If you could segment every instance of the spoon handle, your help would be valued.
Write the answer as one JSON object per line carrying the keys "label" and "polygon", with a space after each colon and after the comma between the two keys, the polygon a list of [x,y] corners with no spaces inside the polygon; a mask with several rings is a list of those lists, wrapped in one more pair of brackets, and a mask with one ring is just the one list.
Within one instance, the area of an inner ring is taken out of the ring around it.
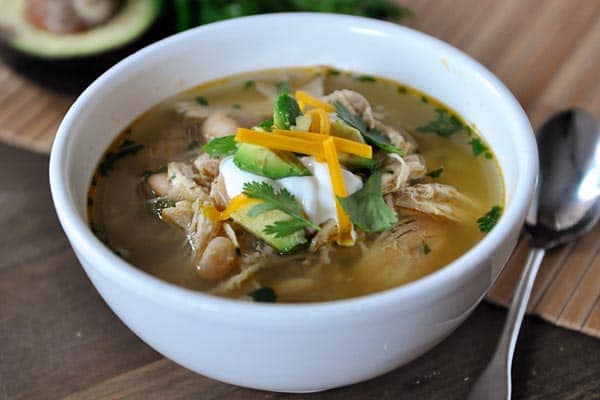
{"label": "spoon handle", "polygon": [[534,282],[541,263],[545,254],[545,249],[539,248],[532,248],[528,255],[525,266],[514,293],[510,309],[500,339],[493,357],[486,368],[473,387],[467,400],[511,400],[511,365],[516,342],[523,317],[525,313]]}

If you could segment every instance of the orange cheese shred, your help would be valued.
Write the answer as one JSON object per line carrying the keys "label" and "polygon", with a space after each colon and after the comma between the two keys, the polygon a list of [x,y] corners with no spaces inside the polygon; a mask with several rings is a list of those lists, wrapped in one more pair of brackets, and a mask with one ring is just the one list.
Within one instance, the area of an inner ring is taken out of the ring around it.
{"label": "orange cheese shred", "polygon": [[295,96],[299,106],[303,112],[306,105],[312,106],[312,107],[325,110],[327,112],[334,112],[335,108],[330,104],[317,99],[307,93],[303,91],[296,91]]}
{"label": "orange cheese shred", "polygon": [[243,128],[237,128],[235,139],[238,142],[247,143],[262,146],[272,149],[279,150],[288,151],[321,157],[323,156],[323,150],[321,144],[314,141],[281,135],[276,134],[278,130],[275,130],[271,133],[261,132]]}
{"label": "orange cheese shred", "polygon": [[329,137],[322,142],[324,152],[329,171],[332,186],[335,197],[336,210],[338,222],[338,232],[337,243],[342,246],[351,246],[354,244],[354,240],[352,236],[352,224],[348,215],[346,214],[338,200],[338,197],[346,197],[347,193],[341,167],[338,158],[335,144],[333,138]]}
{"label": "orange cheese shred", "polygon": [[218,219],[222,221],[226,220],[230,218],[232,214],[240,208],[247,205],[253,204],[257,204],[261,203],[261,200],[255,199],[250,198],[243,194],[240,194],[232,198],[227,207],[222,212],[217,215],[219,215]]}
{"label": "orange cheese shred", "polygon": [[325,135],[330,135],[331,130],[331,126],[328,112],[320,108],[316,108],[305,113],[310,116],[312,120],[310,130],[311,132],[318,133]]}
{"label": "orange cheese shred", "polygon": [[372,158],[372,147],[366,144],[337,137],[320,134],[317,133],[287,130],[274,129],[273,133],[280,135],[316,142],[322,142],[328,138],[332,138],[334,142],[337,151],[345,153],[352,154],[367,158]]}

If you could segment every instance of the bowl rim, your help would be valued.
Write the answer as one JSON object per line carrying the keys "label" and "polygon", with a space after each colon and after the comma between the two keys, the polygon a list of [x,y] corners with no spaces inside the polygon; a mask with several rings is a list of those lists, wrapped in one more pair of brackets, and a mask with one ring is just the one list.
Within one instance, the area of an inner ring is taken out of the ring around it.
{"label": "bowl rim", "polygon": [[[208,24],[182,32],[152,44],[122,60],[99,77],[79,96],[69,109],[60,124],[51,150],[49,170],[51,193],[59,220],[73,247],[80,255],[93,261],[89,263],[98,272],[106,276],[115,284],[119,284],[144,293],[154,301],[179,308],[184,307],[196,311],[207,311],[232,316],[244,314],[274,323],[308,315],[318,318],[330,318],[334,315],[353,313],[358,310],[373,310],[414,298],[426,293],[429,297],[446,282],[458,280],[461,276],[473,270],[482,259],[488,258],[520,222],[530,203],[537,181],[538,167],[537,148],[532,128],[524,111],[513,95],[495,75],[477,61],[451,45],[429,35],[404,26],[363,17],[334,14],[310,13],[277,13],[244,17]],[[513,115],[520,134],[513,133],[515,141],[521,149],[524,156],[518,159],[518,174],[513,197],[495,228],[474,246],[458,258],[434,272],[409,283],[381,291],[350,298],[321,302],[299,303],[258,303],[220,297],[184,288],[157,278],[141,270],[117,256],[94,235],[84,219],[80,217],[72,197],[67,168],[67,152],[73,127],[80,111],[101,86],[129,65],[141,62],[149,53],[160,52],[162,48],[202,32],[236,29],[249,24],[270,24],[283,19],[287,24],[292,19],[324,19],[338,28],[349,29],[358,27],[367,31],[398,35],[420,41],[425,45],[442,50],[448,59],[457,59],[462,64],[482,77],[503,99]]]}

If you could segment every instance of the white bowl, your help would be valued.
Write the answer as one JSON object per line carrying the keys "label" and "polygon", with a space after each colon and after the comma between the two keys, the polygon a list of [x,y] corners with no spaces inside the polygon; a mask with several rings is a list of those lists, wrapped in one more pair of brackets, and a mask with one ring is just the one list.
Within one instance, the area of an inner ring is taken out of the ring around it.
{"label": "white bowl", "polygon": [[[394,24],[356,17],[320,14],[275,14],[230,20],[193,29],[151,45],[116,65],[92,84],[71,107],[60,126],[51,154],[50,175],[52,194],[59,219],[85,271],[109,306],[140,338],[161,353],[189,369],[212,378],[247,387],[286,392],[317,391],[358,382],[385,373],[423,354],[453,331],[479,303],[506,262],[516,242],[537,181],[537,149],[528,118],[507,88],[484,67],[453,47],[424,34]],[[240,302],[186,290],[150,276],[116,256],[93,235],[86,222],[86,197],[91,177],[102,154],[118,133],[140,114],[167,97],[204,82],[236,73],[275,67],[310,66],[320,64],[381,76],[411,85],[443,101],[477,126],[495,152],[502,168],[506,190],[506,211],[495,228],[479,244],[448,266],[413,283],[371,295],[334,302],[303,304],[260,304]]]}

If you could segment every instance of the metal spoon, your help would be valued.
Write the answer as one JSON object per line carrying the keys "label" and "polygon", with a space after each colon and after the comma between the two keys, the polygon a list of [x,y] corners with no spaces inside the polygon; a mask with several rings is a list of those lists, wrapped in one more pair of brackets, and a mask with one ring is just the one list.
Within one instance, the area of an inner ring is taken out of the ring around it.
{"label": "metal spoon", "polygon": [[511,364],[517,337],[539,267],[547,250],[573,240],[590,230],[600,217],[600,129],[596,121],[585,110],[575,109],[556,114],[543,125],[537,134],[537,140],[540,157],[540,177],[536,197],[526,220],[525,229],[530,235],[532,246],[527,258],[526,264],[516,288],[506,322],[494,356],[473,387],[467,400],[503,400],[511,398]]}

